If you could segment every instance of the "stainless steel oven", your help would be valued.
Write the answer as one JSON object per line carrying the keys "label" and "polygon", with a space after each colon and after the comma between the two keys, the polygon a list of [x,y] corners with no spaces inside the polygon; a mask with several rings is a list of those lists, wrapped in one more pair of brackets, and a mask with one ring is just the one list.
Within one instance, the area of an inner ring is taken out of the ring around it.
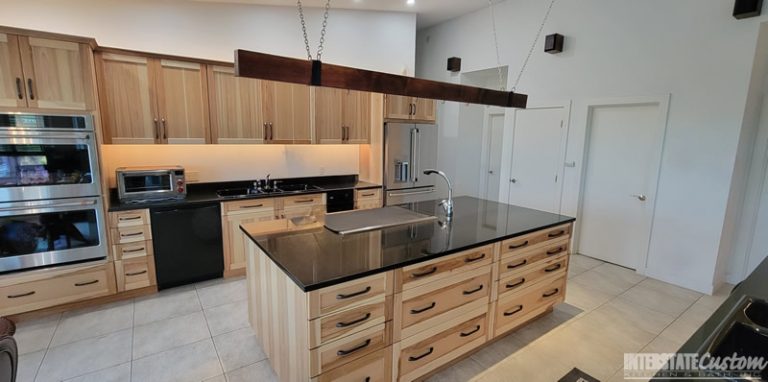
{"label": "stainless steel oven", "polygon": [[94,134],[92,116],[88,115],[46,115],[22,113],[2,113],[0,117],[0,201],[18,201],[93,196],[100,195],[100,186],[97,144]]}
{"label": "stainless steel oven", "polygon": [[92,260],[105,259],[107,255],[107,247],[103,207],[100,196],[79,198],[8,202],[0,202],[0,273],[10,272],[54,265]]}

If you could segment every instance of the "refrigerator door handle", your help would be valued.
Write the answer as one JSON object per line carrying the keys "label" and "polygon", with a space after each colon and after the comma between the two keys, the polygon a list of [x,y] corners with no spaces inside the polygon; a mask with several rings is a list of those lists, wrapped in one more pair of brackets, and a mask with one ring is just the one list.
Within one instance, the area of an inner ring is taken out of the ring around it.
{"label": "refrigerator door handle", "polygon": [[413,165],[412,166],[412,170],[410,173],[410,182],[415,183],[416,181],[416,169],[418,169],[417,156],[418,156],[416,139],[417,140],[418,129],[414,128],[409,132],[411,133],[410,137],[411,155],[410,161]]}
{"label": "refrigerator door handle", "polygon": [[416,140],[415,139],[416,144],[416,156],[414,159],[414,183],[418,183],[419,179],[419,175],[421,174],[420,166],[421,156],[421,131],[417,128],[415,129],[416,135],[415,134]]}

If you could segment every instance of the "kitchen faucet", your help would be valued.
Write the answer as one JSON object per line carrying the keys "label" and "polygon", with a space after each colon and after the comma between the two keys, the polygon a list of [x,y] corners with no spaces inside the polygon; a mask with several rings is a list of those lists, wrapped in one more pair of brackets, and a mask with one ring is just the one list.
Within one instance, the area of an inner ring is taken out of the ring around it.
{"label": "kitchen faucet", "polygon": [[433,169],[424,170],[424,175],[428,175],[435,174],[439,175],[446,181],[448,188],[448,199],[440,201],[440,205],[445,211],[447,220],[451,220],[453,213],[452,187],[451,183],[446,174],[442,171],[437,170]]}

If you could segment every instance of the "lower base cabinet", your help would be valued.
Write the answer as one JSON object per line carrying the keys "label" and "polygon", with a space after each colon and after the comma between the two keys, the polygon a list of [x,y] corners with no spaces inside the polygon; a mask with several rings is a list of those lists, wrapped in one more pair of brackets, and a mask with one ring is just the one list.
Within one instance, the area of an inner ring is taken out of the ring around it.
{"label": "lower base cabinet", "polygon": [[136,258],[127,258],[115,261],[115,270],[117,281],[117,288],[119,292],[147,287],[156,285],[156,277],[154,260],[154,256],[147,256]]}

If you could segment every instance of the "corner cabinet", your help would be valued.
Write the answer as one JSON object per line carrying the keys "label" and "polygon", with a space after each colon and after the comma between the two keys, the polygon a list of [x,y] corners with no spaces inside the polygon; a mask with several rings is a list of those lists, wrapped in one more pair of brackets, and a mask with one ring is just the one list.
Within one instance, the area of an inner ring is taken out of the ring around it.
{"label": "corner cabinet", "polygon": [[38,109],[89,110],[95,109],[95,98],[93,92],[93,82],[92,51],[88,44],[77,42],[0,33],[0,106],[5,107]]}
{"label": "corner cabinet", "polygon": [[435,100],[421,98],[392,95],[385,95],[385,104],[384,108],[385,114],[384,118],[388,120],[419,122],[432,123],[436,122],[436,104]]}
{"label": "corner cabinet", "polygon": [[129,55],[104,52],[97,55],[96,60],[102,117],[106,143],[125,144],[151,144],[155,143],[182,144],[200,144],[209,142],[209,116],[206,66],[200,63],[152,58],[139,55]]}
{"label": "corner cabinet", "polygon": [[370,144],[371,118],[371,94],[366,92],[323,87],[313,88],[314,94],[314,125],[316,133],[315,143],[326,144]]}

